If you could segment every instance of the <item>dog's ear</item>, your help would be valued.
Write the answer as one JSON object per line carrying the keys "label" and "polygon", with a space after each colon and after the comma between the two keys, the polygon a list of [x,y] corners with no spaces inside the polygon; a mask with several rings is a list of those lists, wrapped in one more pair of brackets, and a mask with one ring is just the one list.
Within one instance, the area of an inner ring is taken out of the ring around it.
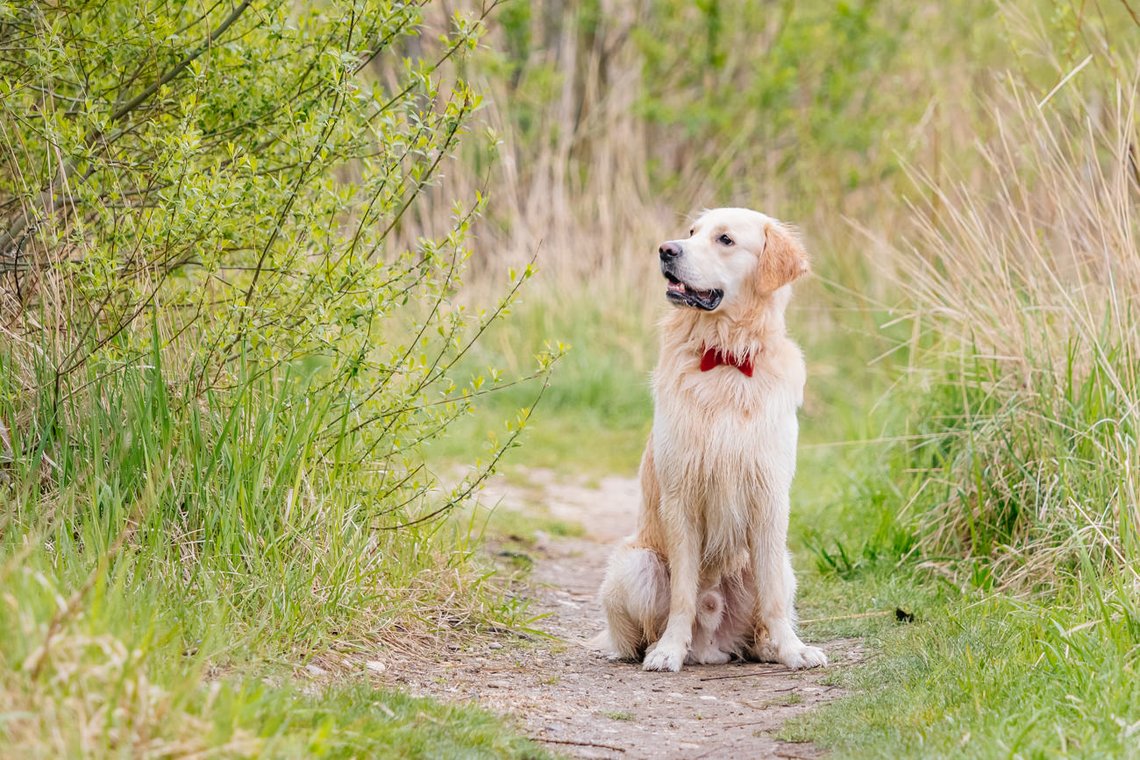
{"label": "dog's ear", "polygon": [[760,285],[762,292],[769,293],[808,274],[810,267],[806,252],[794,231],[779,223],[771,223],[765,229],[765,245],[759,265]]}

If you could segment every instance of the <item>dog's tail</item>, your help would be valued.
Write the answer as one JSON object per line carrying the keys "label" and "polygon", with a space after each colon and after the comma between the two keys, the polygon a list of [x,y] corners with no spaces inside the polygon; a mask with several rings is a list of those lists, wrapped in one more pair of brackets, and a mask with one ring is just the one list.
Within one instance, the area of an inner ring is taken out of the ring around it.
{"label": "dog's tail", "polygon": [[589,649],[608,653],[614,650],[608,627],[594,636],[581,642],[585,647]]}

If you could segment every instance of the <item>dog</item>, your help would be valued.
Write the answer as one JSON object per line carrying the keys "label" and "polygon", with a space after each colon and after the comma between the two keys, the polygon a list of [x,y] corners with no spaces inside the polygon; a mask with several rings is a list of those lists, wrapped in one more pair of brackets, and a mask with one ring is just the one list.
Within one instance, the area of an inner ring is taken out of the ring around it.
{"label": "dog", "polygon": [[821,649],[803,644],[794,628],[795,579],[786,544],[798,431],[797,410],[802,404],[806,368],[800,348],[786,335],[785,312],[791,297],[791,284],[810,272],[806,252],[792,228],[764,214],[747,209],[723,208],[702,212],[685,239],[666,241],[657,250],[668,301],[676,308],[662,321],[660,359],[652,378],[655,411],[652,432],[639,467],[642,496],[636,532],[614,550],[600,592],[607,626],[595,641],[613,659],[639,661],[647,671],[679,671],[684,664],[721,664],[735,658],[781,663],[795,669],[825,666],[827,659]]}

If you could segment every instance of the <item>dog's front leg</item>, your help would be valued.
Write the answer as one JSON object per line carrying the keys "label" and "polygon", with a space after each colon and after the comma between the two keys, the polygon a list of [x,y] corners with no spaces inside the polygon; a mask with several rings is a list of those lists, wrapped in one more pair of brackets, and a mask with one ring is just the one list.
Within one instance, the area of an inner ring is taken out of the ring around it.
{"label": "dog's front leg", "polygon": [[[647,652],[642,666],[648,671],[680,671],[690,647],[694,622],[696,617],[699,580],[700,547],[698,543],[698,530],[693,525],[680,525],[668,519],[665,526],[669,547],[668,557],[670,577],[670,611],[665,631],[659,640]],[[682,509],[664,510],[676,520],[684,518]]]}
{"label": "dog's front leg", "polygon": [[753,529],[751,540],[754,580],[757,592],[756,627],[753,654],[760,661],[779,662],[792,669],[808,668],[827,665],[827,658],[823,651],[816,647],[804,645],[793,628],[794,602],[796,583],[787,548],[788,505],[786,496],[775,496],[767,508],[761,511],[762,518]]}

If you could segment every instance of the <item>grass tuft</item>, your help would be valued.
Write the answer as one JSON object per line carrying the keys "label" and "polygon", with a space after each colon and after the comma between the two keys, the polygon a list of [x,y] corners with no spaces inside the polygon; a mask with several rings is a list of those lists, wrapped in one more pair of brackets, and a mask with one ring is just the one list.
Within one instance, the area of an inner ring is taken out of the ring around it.
{"label": "grass tuft", "polygon": [[1135,572],[1140,498],[1136,416],[1140,387],[1140,330],[1134,317],[1140,307],[1140,255],[1136,201],[1140,189],[1128,158],[1137,128],[1129,79],[1110,82],[1105,108],[1094,106],[1084,90],[1057,94],[1043,107],[1017,86],[1001,104],[995,138],[982,147],[982,170],[974,180],[925,186],[935,200],[916,209],[918,233],[907,251],[897,251],[898,282],[913,304],[915,349],[926,369],[917,386],[927,395],[907,434],[906,452],[896,460],[893,476],[913,483],[905,499],[917,526],[920,552],[934,563],[946,558],[966,558],[952,570],[983,585],[1034,587],[1083,570]]}

